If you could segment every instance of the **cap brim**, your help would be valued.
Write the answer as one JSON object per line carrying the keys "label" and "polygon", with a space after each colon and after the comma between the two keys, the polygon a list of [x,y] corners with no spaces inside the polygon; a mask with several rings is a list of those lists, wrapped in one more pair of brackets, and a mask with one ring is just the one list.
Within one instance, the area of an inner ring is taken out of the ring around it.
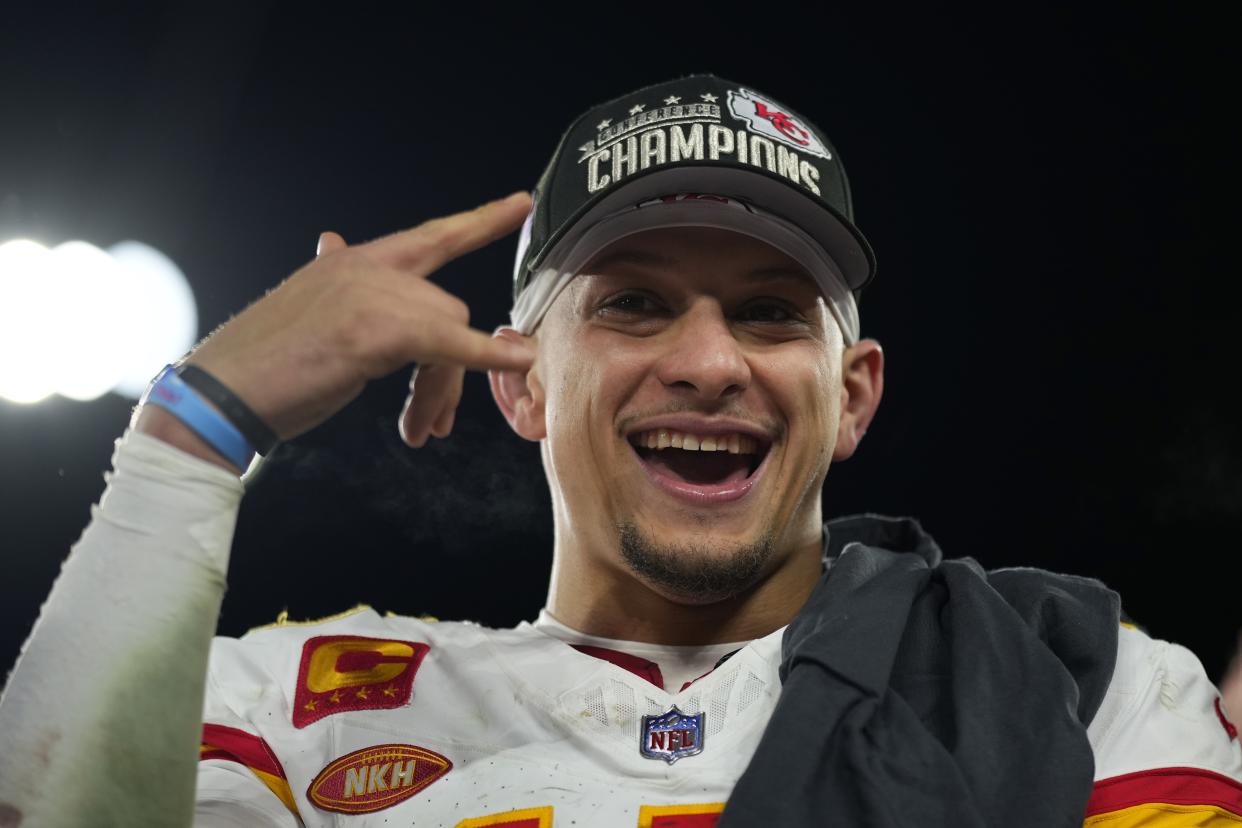
{"label": "cap brim", "polygon": [[611,191],[601,199],[589,203],[564,223],[562,231],[552,236],[528,267],[533,272],[539,268],[550,252],[564,244],[570,245],[596,222],[620,210],[653,198],[680,193],[700,193],[721,195],[742,200],[783,218],[800,228],[822,247],[837,265],[851,291],[858,292],[871,280],[875,271],[875,256],[867,240],[849,220],[834,209],[795,190],[784,178],[761,169],[742,169],[719,165],[683,165],[672,169],[656,169],[636,177]]}

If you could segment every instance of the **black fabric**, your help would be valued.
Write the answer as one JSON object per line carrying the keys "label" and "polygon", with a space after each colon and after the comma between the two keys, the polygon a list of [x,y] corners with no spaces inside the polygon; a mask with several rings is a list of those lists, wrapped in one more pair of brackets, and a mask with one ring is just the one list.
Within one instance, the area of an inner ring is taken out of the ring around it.
{"label": "black fabric", "polygon": [[717,828],[817,826],[1081,826],[1095,764],[1085,729],[1103,701],[1116,661],[1119,601],[1115,593],[1094,580],[1031,569],[985,571],[972,559],[943,560],[939,547],[914,519],[861,515],[830,521],[825,527],[828,570],[783,638],[782,696],[755,755],[731,796]]}

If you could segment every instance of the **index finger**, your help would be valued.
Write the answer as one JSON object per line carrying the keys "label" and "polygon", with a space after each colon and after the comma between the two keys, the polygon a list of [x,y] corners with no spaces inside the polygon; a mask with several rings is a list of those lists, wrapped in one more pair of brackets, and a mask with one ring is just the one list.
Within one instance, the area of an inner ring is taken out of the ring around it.
{"label": "index finger", "polygon": [[455,258],[482,247],[519,228],[533,206],[529,194],[519,191],[501,199],[487,203],[475,209],[428,221],[414,228],[381,238],[366,245],[382,260],[396,267],[415,270],[420,277],[428,275]]}
{"label": "index finger", "polygon": [[431,364],[450,364],[473,370],[512,370],[524,372],[530,369],[534,362],[535,352],[532,346],[503,338],[495,337],[478,330],[457,324],[442,321],[434,323],[418,334],[412,334],[411,338],[417,341],[417,355],[412,356],[411,360]]}

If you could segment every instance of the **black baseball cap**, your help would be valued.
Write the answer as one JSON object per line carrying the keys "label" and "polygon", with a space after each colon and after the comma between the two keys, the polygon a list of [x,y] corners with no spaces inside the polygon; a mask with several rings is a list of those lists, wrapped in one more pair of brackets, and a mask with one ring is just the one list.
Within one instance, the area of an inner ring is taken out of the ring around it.
{"label": "black baseball cap", "polygon": [[784,219],[804,231],[828,253],[856,297],[875,275],[875,254],[855,224],[848,181],[839,155],[818,127],[789,107],[751,88],[706,73],[649,86],[591,108],[569,126],[535,189],[533,208],[519,242],[514,278],[515,300],[552,251],[606,216],[645,201],[676,193],[709,193],[739,199]]}

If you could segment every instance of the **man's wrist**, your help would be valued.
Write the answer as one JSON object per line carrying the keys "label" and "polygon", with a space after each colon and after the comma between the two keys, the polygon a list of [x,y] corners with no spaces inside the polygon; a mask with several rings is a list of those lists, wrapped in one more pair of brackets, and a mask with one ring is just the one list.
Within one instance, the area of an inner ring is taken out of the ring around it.
{"label": "man's wrist", "polygon": [[131,422],[131,428],[135,431],[154,437],[192,456],[212,463],[238,475],[242,474],[245,470],[237,467],[180,420],[169,412],[156,406],[145,404],[138,407]]}
{"label": "man's wrist", "polygon": [[[222,408],[220,400],[207,397],[182,379],[174,365],[168,365],[154,378],[139,402],[139,410],[161,408],[181,425],[184,431],[160,420],[146,421],[158,433],[150,434],[181,449],[231,471],[241,472],[251,465],[255,454],[254,445]],[[217,395],[244,407],[229,391],[208,375],[200,371],[216,385]],[[266,436],[274,445],[274,434],[266,429]],[[196,439],[190,440],[186,431]],[[253,418],[247,407],[246,414]]]}

